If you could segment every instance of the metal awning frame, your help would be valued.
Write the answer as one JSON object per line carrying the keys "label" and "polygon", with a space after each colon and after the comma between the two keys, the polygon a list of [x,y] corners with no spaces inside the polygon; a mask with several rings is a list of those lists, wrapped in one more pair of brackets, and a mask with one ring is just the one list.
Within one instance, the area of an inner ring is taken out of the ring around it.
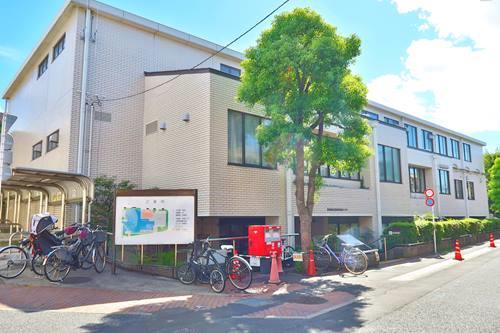
{"label": "metal awning frame", "polygon": [[[19,223],[21,199],[27,191],[28,206],[27,209],[31,210],[31,200],[33,191],[40,193],[40,210],[44,209],[47,210],[50,200],[50,195],[54,189],[61,194],[61,223],[64,224],[65,207],[66,203],[81,202],[82,206],[81,215],[82,223],[89,220],[90,205],[94,197],[94,182],[88,177],[81,174],[49,170],[26,168],[13,168],[12,175],[8,180],[2,182],[1,198],[0,203],[0,211],[3,210],[3,198],[6,193],[6,220],[9,220],[10,192],[14,192],[14,210],[13,223]],[[80,194],[70,198],[70,191]],[[29,213],[28,215],[26,224],[29,225]]]}

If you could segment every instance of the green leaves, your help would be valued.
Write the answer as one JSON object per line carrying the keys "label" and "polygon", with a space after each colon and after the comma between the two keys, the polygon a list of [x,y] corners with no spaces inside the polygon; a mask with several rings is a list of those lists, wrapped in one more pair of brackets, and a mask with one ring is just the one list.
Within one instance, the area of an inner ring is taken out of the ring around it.
{"label": "green leaves", "polygon": [[491,201],[491,207],[492,211],[496,213],[500,213],[500,157],[497,157],[489,171],[488,194],[489,198]]}
{"label": "green leaves", "polygon": [[[366,137],[370,130],[367,122],[360,117],[360,111],[367,102],[366,98],[367,90],[360,77],[352,74],[349,67],[360,53],[360,39],[355,35],[345,37],[338,35],[335,27],[327,23],[314,11],[304,8],[299,8],[276,17],[271,28],[263,32],[256,45],[246,51],[247,58],[242,64],[244,71],[238,95],[239,100],[251,105],[259,104],[264,106],[266,115],[271,119],[270,125],[259,127],[258,138],[261,143],[269,146],[268,154],[275,154],[275,159],[280,162],[294,157],[295,142],[303,137],[306,149],[315,153],[306,155],[312,161],[316,161],[352,170],[361,166],[370,153]],[[320,127],[337,133],[335,138],[318,133]]]}

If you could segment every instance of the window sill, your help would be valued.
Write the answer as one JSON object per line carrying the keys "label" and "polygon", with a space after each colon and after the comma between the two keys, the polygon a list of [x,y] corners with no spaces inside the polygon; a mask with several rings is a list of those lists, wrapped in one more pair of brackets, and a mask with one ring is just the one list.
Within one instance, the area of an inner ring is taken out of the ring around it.
{"label": "window sill", "polygon": [[272,170],[276,171],[277,170],[277,166],[276,168],[260,166],[256,165],[246,164],[233,163],[229,162],[226,164],[232,166],[244,167],[258,169],[268,170]]}

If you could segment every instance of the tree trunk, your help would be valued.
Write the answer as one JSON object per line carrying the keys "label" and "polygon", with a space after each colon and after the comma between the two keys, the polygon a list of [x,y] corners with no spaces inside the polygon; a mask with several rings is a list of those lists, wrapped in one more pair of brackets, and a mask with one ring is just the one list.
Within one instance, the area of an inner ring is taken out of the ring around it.
{"label": "tree trunk", "polygon": [[303,264],[305,269],[307,270],[308,258],[308,251],[310,247],[311,237],[312,211],[309,210],[306,203],[305,193],[304,168],[304,143],[303,139],[298,139],[296,145],[296,160],[297,162],[295,178],[296,196],[296,200],[297,210],[299,215],[300,225],[301,247],[305,255]]}

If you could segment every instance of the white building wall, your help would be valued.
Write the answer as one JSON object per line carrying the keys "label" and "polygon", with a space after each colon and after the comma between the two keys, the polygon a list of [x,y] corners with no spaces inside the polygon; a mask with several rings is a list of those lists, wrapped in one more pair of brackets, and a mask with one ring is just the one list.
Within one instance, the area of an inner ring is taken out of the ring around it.
{"label": "white building wall", "polygon": [[[50,169],[64,171],[68,171],[71,106],[74,92],[73,87],[73,68],[75,56],[75,46],[78,41],[76,13],[72,12],[67,18],[56,30],[52,31],[48,39],[34,55],[30,65],[26,69],[26,75],[22,83],[9,99],[9,112],[19,117],[11,129],[14,138],[13,157],[13,166]],[[59,147],[47,153],[47,136],[59,129]],[[52,50],[54,46],[64,33],[66,33],[64,50],[54,61],[52,58]],[[32,146],[41,140],[43,141],[43,152],[40,158],[32,160]],[[38,79],[38,66],[48,53],[49,61],[48,70]]]}

